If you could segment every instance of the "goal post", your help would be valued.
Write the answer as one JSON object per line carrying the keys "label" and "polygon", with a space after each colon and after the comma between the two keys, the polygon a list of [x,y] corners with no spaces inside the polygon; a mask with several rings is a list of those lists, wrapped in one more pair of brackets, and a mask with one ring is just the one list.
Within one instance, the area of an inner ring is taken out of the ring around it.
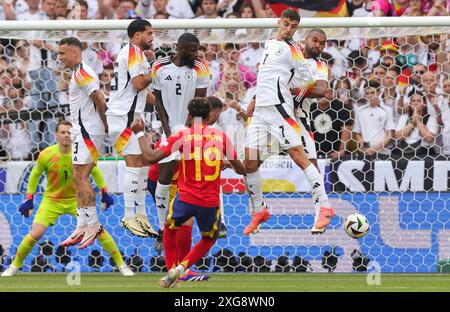
{"label": "goal post", "polygon": [[[250,220],[249,198],[245,193],[244,181],[228,169],[222,172],[225,220],[229,235],[219,240],[197,269],[218,272],[328,272],[330,268],[336,272],[365,271],[376,263],[383,272],[437,272],[450,269],[450,158],[444,151],[446,125],[435,120],[437,132],[430,147],[434,151],[432,155],[420,155],[416,152],[395,154],[393,150],[402,149],[400,140],[392,139],[387,148],[389,152],[373,159],[359,154],[354,134],[346,148],[347,153],[339,160],[324,156],[318,162],[336,216],[324,235],[314,237],[310,233],[314,218],[314,209],[309,186],[301,170],[286,156],[270,157],[261,167],[265,200],[273,217],[263,225],[259,234],[248,237],[241,233]],[[76,36],[88,44],[91,60],[97,67],[102,89],[108,96],[109,82],[115,57],[122,44],[128,41],[125,30],[130,20],[66,20],[62,21],[0,21],[0,48],[5,56],[2,69],[0,96],[4,109],[0,113],[0,243],[4,251],[0,256],[0,269],[10,263],[22,238],[31,230],[32,218],[22,218],[17,209],[24,199],[28,180],[37,153],[54,142],[54,128],[57,120],[68,114],[68,72],[59,67],[53,47],[63,37]],[[333,105],[329,114],[317,107],[311,119],[314,134],[333,145],[331,132],[336,132],[339,138],[342,127],[354,131],[354,122],[359,109],[366,101],[364,90],[352,85],[351,62],[362,62],[368,80],[379,80],[382,88],[389,88],[384,79],[404,55],[394,86],[396,93],[391,100],[393,124],[400,124],[401,113],[396,112],[399,99],[408,104],[412,95],[400,91],[411,86],[411,77],[429,72],[433,74],[441,107],[449,97],[450,85],[446,87],[450,70],[450,17],[303,18],[294,39],[302,41],[311,28],[323,28],[331,42],[325,51],[333,57],[328,60],[332,77],[330,102],[337,100],[343,102],[338,111]],[[200,57],[210,64],[211,79],[207,95],[216,95],[226,101],[228,80],[236,84],[239,103],[244,109],[256,83],[258,46],[274,35],[278,19],[253,19],[175,20],[151,20],[155,32],[154,51],[149,60],[173,52],[178,35],[189,30],[198,35],[202,46]],[[132,236],[119,225],[123,213],[122,180],[125,162],[109,148],[99,162],[109,191],[113,194],[115,205],[105,212],[98,210],[100,219],[130,264],[145,272],[164,270],[163,258],[155,251],[153,238],[143,239]],[[83,271],[111,272],[114,268],[98,242],[83,251],[72,248],[56,252],[58,245],[75,227],[76,219],[63,215],[47,233],[25,261],[24,270],[64,271],[69,261],[78,261]],[[348,237],[342,227],[346,216],[356,212],[366,216],[371,226],[369,235],[357,240]],[[44,40],[50,44],[46,49],[53,63],[48,65],[48,77],[30,66],[31,40]],[[375,74],[378,64],[373,59],[382,59],[391,50],[394,61],[379,77]],[[157,211],[149,194],[146,201],[150,222],[157,227]],[[45,182],[42,178],[35,199],[35,213],[41,200]],[[150,107],[146,113],[146,123],[151,124],[157,115]],[[234,128],[245,135],[246,124],[239,121]],[[414,66],[426,61],[424,73]],[[352,60],[351,50],[362,51]],[[194,243],[200,238],[194,225]],[[429,84],[423,83],[422,92],[428,92]],[[51,82],[43,87],[38,86],[38,81]],[[394,38],[405,38],[394,43]],[[367,42],[374,38],[373,46]],[[438,118],[431,113],[429,118]]]}

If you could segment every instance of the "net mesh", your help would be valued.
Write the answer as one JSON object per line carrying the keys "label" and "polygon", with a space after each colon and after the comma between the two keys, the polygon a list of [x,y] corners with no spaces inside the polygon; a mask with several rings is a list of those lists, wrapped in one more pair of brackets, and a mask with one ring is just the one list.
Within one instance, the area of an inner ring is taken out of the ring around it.
{"label": "net mesh", "polygon": [[[450,148],[449,115],[450,69],[448,29],[430,27],[418,28],[379,28],[341,29],[326,29],[329,40],[322,57],[329,67],[329,89],[324,99],[311,102],[311,127],[317,142],[320,171],[324,177],[331,204],[337,215],[323,236],[311,236],[310,232],[314,219],[314,211],[309,186],[300,169],[285,155],[270,158],[260,167],[266,200],[273,217],[263,225],[260,233],[250,237],[241,234],[250,219],[249,206],[243,180],[229,170],[222,172],[223,196],[227,237],[219,239],[208,255],[196,267],[201,270],[223,272],[291,272],[364,271],[376,260],[384,272],[438,272],[450,257],[449,153]],[[30,32],[2,31],[0,48],[4,56],[0,61],[0,119],[0,193],[0,268],[9,265],[22,239],[31,229],[32,218],[23,218],[18,211],[19,204],[24,200],[28,178],[37,155],[46,147],[55,143],[54,131],[58,120],[68,115],[68,82],[71,74],[62,69],[56,58],[56,42],[71,34],[87,44],[82,56],[99,75],[103,92],[108,95],[114,60],[126,39],[123,31],[34,31]],[[257,67],[263,51],[262,43],[275,33],[270,29],[216,29],[212,30],[195,30],[202,43],[200,58],[210,65],[211,79],[207,95],[215,95],[227,102],[227,93],[231,93],[244,111],[255,91]],[[99,163],[116,204],[107,211],[99,213],[101,222],[113,237],[129,265],[136,271],[165,271],[163,256],[155,250],[153,240],[133,237],[119,225],[123,214],[122,186],[120,181],[124,168],[123,160],[117,157],[108,143],[107,153]],[[83,271],[114,271],[114,265],[98,243],[80,251],[73,247],[66,249],[57,246],[75,227],[76,219],[66,215],[58,219],[24,262],[23,271],[64,271],[70,261],[78,261]],[[358,211],[366,216],[371,226],[370,233],[361,240],[348,238],[342,227],[345,216]],[[178,37],[185,29],[157,31],[154,51],[148,55],[150,61],[173,52]],[[421,120],[430,137],[413,129],[413,133],[398,133],[412,117],[407,114],[412,101],[423,101],[428,110],[427,120]],[[367,116],[358,112],[370,100],[365,90],[370,80],[378,81],[377,95],[388,109],[388,114]],[[392,137],[380,153],[372,155],[365,144],[374,145],[375,135],[363,127],[370,122],[380,124],[383,131],[392,129]],[[245,135],[246,123],[235,118],[236,105],[229,102],[230,108],[222,113],[225,124],[232,124],[241,137]],[[157,226],[156,209],[149,194],[146,201],[151,223]],[[41,200],[46,179],[42,179],[35,200],[35,212]],[[158,117],[150,105],[145,120],[149,124]],[[301,41],[308,30],[301,30],[295,37]],[[194,228],[194,244],[199,238],[198,231]],[[414,99],[415,92],[427,98]],[[238,144],[241,155],[243,144],[241,140]]]}

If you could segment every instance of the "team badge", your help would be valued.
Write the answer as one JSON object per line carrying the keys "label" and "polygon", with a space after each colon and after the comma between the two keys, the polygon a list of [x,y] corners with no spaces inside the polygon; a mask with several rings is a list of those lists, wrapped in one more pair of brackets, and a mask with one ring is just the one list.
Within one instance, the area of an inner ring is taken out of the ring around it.
{"label": "team badge", "polygon": [[185,72],[185,79],[188,80],[192,80],[193,77],[192,72],[188,71],[189,72]]}

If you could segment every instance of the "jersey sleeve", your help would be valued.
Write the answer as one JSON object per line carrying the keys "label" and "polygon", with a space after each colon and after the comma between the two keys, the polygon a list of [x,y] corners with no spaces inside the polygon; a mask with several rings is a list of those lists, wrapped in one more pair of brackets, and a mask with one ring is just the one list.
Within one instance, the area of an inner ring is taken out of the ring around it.
{"label": "jersey sleeve", "polygon": [[90,96],[94,91],[99,89],[99,82],[97,77],[96,79],[96,75],[82,67],[81,67],[74,73],[74,78],[76,82],[78,87],[82,89],[83,92]]}
{"label": "jersey sleeve", "polygon": [[166,142],[162,143],[159,149],[163,151],[165,155],[169,155],[176,151],[181,151],[182,147],[182,142],[181,140],[183,136],[183,130],[180,131],[170,136],[169,137]]}
{"label": "jersey sleeve", "polygon": [[319,60],[317,60],[316,63],[316,68],[313,74],[313,79],[317,81],[318,80],[324,80],[328,81],[328,72],[329,74],[328,68],[325,63]]}
{"label": "jersey sleeve", "polygon": [[47,167],[48,161],[47,155],[49,154],[44,151],[42,152],[41,152],[38,158],[34,167],[33,168],[29,177],[29,180],[27,188],[27,196],[30,194],[34,194],[38,185],[40,177]]}
{"label": "jersey sleeve", "polygon": [[161,85],[158,73],[158,69],[162,66],[161,65],[158,61],[155,61],[152,65],[151,75],[152,79],[152,85],[155,90],[161,90]]}
{"label": "jersey sleeve", "polygon": [[134,45],[130,44],[129,46],[128,63],[128,71],[130,75],[130,79],[132,79],[140,75],[144,75],[145,73],[145,68],[144,64],[143,55],[140,49]]}
{"label": "jersey sleeve", "polygon": [[96,185],[97,185],[98,189],[102,190],[105,186],[105,182],[101,171],[99,167],[97,165],[93,167],[91,174],[94,180]]}
{"label": "jersey sleeve", "polygon": [[196,88],[198,89],[207,88],[209,85],[210,75],[208,66],[204,63],[202,62],[196,61],[194,67],[197,73],[198,77],[197,84]]}

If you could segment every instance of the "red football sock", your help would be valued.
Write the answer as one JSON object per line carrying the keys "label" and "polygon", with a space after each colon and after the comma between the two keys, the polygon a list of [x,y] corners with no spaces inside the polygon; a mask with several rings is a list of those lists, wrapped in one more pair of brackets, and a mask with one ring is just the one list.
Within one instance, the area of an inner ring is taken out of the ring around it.
{"label": "red football sock", "polygon": [[207,254],[216,241],[218,239],[214,238],[204,237],[202,236],[201,240],[194,246],[186,257],[185,257],[181,263],[185,268],[186,269],[198,262],[203,256]]}
{"label": "red football sock", "polygon": [[178,265],[177,252],[176,238],[177,234],[177,230],[171,230],[168,225],[164,225],[163,238],[163,242],[165,255],[165,259],[167,270],[170,270],[174,265]]}
{"label": "red football sock", "polygon": [[176,238],[176,245],[177,259],[178,263],[182,263],[181,262],[189,252],[191,250],[192,240],[192,226],[184,225],[183,225],[178,228],[177,227]]}

